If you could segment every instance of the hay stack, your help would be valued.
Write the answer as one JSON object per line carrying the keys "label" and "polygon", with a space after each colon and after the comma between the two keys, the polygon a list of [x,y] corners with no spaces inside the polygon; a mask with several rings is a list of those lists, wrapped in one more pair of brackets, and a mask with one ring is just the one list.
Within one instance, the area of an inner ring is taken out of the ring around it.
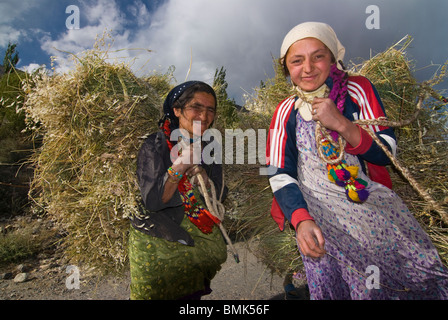
{"label": "hay stack", "polygon": [[[430,236],[444,262],[448,265],[448,226],[438,211],[442,211],[443,216],[447,217],[448,207],[448,164],[446,160],[448,156],[448,128],[446,120],[447,106],[438,98],[442,95],[433,88],[446,77],[447,61],[431,79],[419,84],[413,75],[413,62],[406,54],[406,50],[412,41],[412,37],[406,36],[395,45],[360,65],[353,68],[352,72],[360,73],[370,79],[376,86],[384,104],[389,119],[398,122],[405,122],[412,119],[411,124],[395,127],[398,143],[397,158],[402,165],[418,183],[418,187],[424,190],[437,204],[438,208],[434,208],[431,204],[424,200],[421,193],[417,192],[397,167],[390,167],[394,189],[406,203],[411,211]],[[421,111],[416,110],[418,96],[425,96],[425,102]]]}
{"label": "hay stack", "polygon": [[[423,189],[447,212],[448,205],[448,162],[448,148],[446,114],[446,105],[435,99],[441,96],[433,87],[445,77],[446,65],[429,81],[419,84],[413,75],[413,63],[406,54],[406,49],[411,41],[410,36],[405,38],[387,50],[360,64],[353,66],[349,73],[365,75],[375,85],[384,104],[390,121],[403,121],[418,116],[411,124],[395,129],[398,140],[398,159],[402,166],[407,168]],[[240,216],[237,228],[240,236],[244,238],[256,238],[259,243],[257,254],[272,271],[281,275],[296,272],[302,272],[303,265],[296,244],[294,230],[289,226],[281,233],[269,214],[272,196],[266,177],[252,177],[253,183],[247,183],[239,190],[247,196],[238,205]],[[390,166],[394,188],[429,235],[437,248],[443,261],[448,264],[448,226],[440,219],[440,215],[431,208],[410,185],[395,167]],[[270,101],[271,95],[275,97],[280,94],[278,88],[282,88],[284,84],[277,74],[273,81],[267,83],[267,87],[257,89],[258,96],[253,97],[248,105],[262,106],[264,102]],[[427,98],[423,110],[416,114],[417,97],[423,93]],[[275,106],[265,105],[261,113],[273,112]],[[284,87],[283,98],[291,93]],[[266,122],[264,128],[268,129],[270,123]]]}
{"label": "hay stack", "polygon": [[[31,160],[35,168],[30,194],[36,204],[57,224],[64,236],[62,243],[67,260],[81,267],[96,267],[103,271],[119,270],[127,263],[127,233],[129,226],[127,218],[135,212],[139,193],[135,175],[137,153],[141,143],[140,138],[156,128],[160,113],[162,100],[148,82],[135,77],[125,64],[110,64],[105,62],[106,53],[95,49],[74,57],[75,67],[70,73],[50,76],[41,73],[28,81],[25,108],[29,125],[35,132],[36,137],[41,139],[41,145]],[[153,82],[161,79],[151,77]]]}

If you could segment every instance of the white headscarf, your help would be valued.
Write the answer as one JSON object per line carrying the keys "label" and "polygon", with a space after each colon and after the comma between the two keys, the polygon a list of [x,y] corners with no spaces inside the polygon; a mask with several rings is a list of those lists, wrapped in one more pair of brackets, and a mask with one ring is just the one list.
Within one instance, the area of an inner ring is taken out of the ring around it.
{"label": "white headscarf", "polygon": [[296,42],[302,39],[307,38],[315,38],[319,40],[326,45],[333,54],[337,62],[338,69],[344,70],[338,61],[343,61],[345,53],[345,49],[338,39],[336,34],[332,28],[328,25],[324,23],[316,22],[306,22],[296,26],[286,35],[284,39],[281,47],[280,58],[283,60],[289,48]]}

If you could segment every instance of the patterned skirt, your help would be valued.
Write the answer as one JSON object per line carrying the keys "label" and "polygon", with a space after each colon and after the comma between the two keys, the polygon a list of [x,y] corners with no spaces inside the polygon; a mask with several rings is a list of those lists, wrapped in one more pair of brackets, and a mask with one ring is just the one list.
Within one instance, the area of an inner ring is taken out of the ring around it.
{"label": "patterned skirt", "polygon": [[147,235],[135,229],[131,226],[129,242],[129,253],[131,277],[131,300],[150,300],[198,299],[203,295],[211,293],[210,282],[221,268],[221,264],[225,262],[227,257],[226,245],[218,227],[214,226],[212,234],[204,234],[185,216],[181,224],[189,233],[195,241],[195,246],[188,246],[177,242],[173,242]]}
{"label": "patterned skirt", "polygon": [[[437,251],[428,236],[396,193],[386,187],[372,181],[360,171],[360,178],[367,181],[370,194],[366,202],[361,204],[352,202],[347,199],[344,189],[329,181],[325,163],[318,157],[314,135],[315,121],[303,121],[298,112],[296,130],[297,146],[299,151],[298,178],[300,188],[308,205],[309,211],[323,232],[327,254],[319,259],[303,257],[310,293],[312,299],[448,299],[448,270],[441,261]],[[360,165],[357,157],[347,154],[345,159],[348,165]]]}

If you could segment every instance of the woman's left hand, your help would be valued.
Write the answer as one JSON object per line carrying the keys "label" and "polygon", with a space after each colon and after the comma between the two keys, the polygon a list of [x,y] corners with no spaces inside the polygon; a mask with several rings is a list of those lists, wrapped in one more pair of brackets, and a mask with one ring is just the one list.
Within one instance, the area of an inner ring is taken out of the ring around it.
{"label": "woman's left hand", "polygon": [[190,180],[191,183],[197,185],[199,184],[199,180],[197,176],[198,175],[200,175],[204,181],[205,183],[206,188],[210,188],[210,184],[208,176],[204,169],[201,166],[197,165],[188,169],[185,173],[187,176],[192,177],[192,180]]}

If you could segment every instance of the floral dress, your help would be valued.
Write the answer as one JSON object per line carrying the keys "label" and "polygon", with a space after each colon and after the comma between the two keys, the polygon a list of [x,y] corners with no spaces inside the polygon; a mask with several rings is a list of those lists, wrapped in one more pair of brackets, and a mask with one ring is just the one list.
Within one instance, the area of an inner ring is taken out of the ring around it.
{"label": "floral dress", "polygon": [[[435,248],[429,238],[398,195],[383,185],[373,182],[363,173],[359,171],[359,177],[368,182],[368,190],[370,194],[366,202],[361,204],[352,202],[347,199],[344,189],[329,181],[326,165],[318,156],[314,134],[316,122],[312,121],[305,121],[298,111],[296,121],[296,141],[299,152],[298,165],[298,178],[299,186],[308,205],[309,212],[323,232],[327,254],[318,259],[302,257],[305,265],[311,299],[448,299],[448,271],[441,261]],[[358,158],[347,153],[345,159],[348,165],[360,166]]]}

